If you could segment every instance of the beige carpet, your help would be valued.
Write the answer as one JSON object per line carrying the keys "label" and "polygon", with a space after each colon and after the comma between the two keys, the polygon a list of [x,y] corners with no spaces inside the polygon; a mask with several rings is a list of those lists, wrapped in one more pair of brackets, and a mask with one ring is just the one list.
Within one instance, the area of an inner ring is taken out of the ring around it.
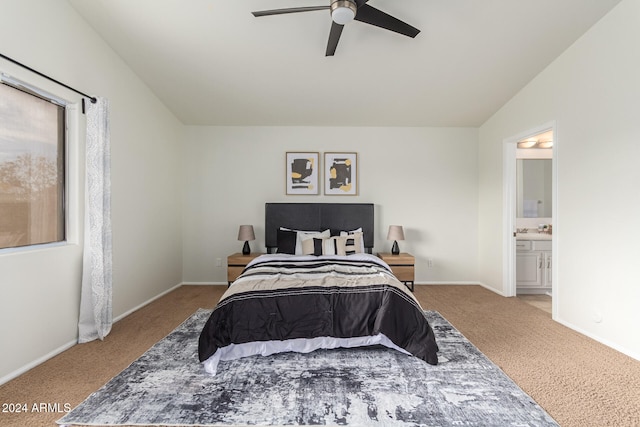
{"label": "beige carpet", "polygon": [[552,297],[548,295],[544,294],[540,295],[536,294],[530,295],[518,295],[517,298],[533,306],[545,311],[550,315],[552,314]]}
{"label": "beige carpet", "polygon": [[[547,313],[516,298],[504,298],[477,286],[416,286],[416,295],[425,309],[437,310],[513,379],[563,426],[640,426],[640,363],[552,321]],[[123,369],[200,307],[213,308],[226,286],[183,286],[115,324],[112,332],[105,341],[78,345],[0,387],[0,403],[26,403],[30,411],[18,414],[0,413],[0,426],[51,426],[63,414],[54,412],[32,412],[34,404],[54,404],[50,409],[67,404],[75,406]]]}
{"label": "beige carpet", "polygon": [[577,426],[640,426],[640,362],[635,360],[575,332],[553,321],[547,313],[516,298],[504,298],[480,287],[422,286],[416,288],[416,294],[424,308],[437,310],[544,408],[562,427]]}

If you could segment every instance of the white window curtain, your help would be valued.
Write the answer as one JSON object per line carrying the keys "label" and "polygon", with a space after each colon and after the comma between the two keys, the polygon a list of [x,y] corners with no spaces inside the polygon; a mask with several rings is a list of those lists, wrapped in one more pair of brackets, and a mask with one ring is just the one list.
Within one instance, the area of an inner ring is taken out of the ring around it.
{"label": "white window curtain", "polygon": [[87,111],[85,201],[83,268],[78,342],[82,343],[98,339],[102,340],[110,332],[112,325],[112,258],[110,188],[110,142],[108,100],[98,97],[96,103],[86,102]]}

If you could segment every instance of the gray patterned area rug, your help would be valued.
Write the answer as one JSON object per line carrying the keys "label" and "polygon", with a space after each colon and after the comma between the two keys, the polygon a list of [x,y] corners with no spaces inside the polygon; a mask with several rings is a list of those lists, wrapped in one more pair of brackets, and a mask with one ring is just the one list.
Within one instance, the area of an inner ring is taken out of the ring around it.
{"label": "gray patterned area rug", "polygon": [[440,348],[439,365],[433,366],[417,359],[386,348],[319,350],[308,354],[286,353],[267,357],[255,356],[228,362],[221,362],[216,377],[209,376],[197,359],[197,339],[210,311],[199,310],[169,335],[160,341],[122,372],[61,419],[57,424],[72,425],[155,425],[190,426],[280,425],[440,426],[557,426],[554,420],[482,353],[436,312],[427,312]]}

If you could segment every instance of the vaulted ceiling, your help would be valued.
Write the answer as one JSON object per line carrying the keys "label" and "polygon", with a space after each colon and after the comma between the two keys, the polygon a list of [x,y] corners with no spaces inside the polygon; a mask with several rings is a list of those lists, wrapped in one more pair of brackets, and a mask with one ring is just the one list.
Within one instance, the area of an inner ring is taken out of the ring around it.
{"label": "vaulted ceiling", "polygon": [[391,126],[479,126],[485,121],[619,2],[614,0],[371,0],[367,3],[422,30],[415,39],[356,21],[346,24],[334,57],[324,57],[332,20],[327,10],[255,18],[251,11],[330,4],[327,0],[68,0],[72,5],[183,123],[193,125]]}

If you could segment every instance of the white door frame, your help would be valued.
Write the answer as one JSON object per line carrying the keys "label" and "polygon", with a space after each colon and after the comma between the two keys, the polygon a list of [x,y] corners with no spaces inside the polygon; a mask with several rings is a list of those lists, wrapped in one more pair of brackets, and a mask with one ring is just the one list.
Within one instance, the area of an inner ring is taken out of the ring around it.
{"label": "white door frame", "polygon": [[553,291],[552,306],[553,319],[556,319],[558,295],[557,264],[558,248],[558,240],[555,236],[558,221],[557,210],[558,205],[557,190],[558,141],[557,126],[556,121],[551,121],[508,138],[503,141],[503,264],[503,273],[504,295],[508,297],[516,296],[516,252],[515,239],[513,234],[515,230],[516,206],[516,154],[517,142],[546,131],[551,130],[553,134],[552,190],[552,223],[554,231],[554,237],[552,241],[552,287]]}

